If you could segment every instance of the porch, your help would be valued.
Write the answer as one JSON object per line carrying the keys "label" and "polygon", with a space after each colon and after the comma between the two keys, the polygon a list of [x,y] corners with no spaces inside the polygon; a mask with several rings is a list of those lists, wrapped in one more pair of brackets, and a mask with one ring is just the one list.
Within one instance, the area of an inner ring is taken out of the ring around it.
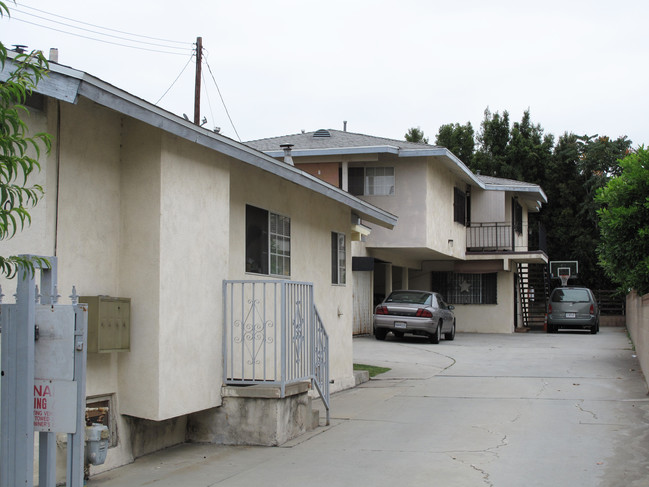
{"label": "porch", "polygon": [[198,416],[193,419],[209,437],[203,440],[227,444],[248,444],[279,445],[319,425],[319,411],[312,411],[312,399],[321,400],[324,407],[326,425],[330,423],[329,364],[329,338],[314,302],[313,283],[278,280],[238,280],[223,282],[223,358],[223,404],[218,414],[211,418]]}

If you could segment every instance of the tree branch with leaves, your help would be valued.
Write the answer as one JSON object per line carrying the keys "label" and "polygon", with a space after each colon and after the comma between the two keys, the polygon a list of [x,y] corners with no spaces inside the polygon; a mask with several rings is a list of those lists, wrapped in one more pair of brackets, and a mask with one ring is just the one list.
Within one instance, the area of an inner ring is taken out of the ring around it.
{"label": "tree branch with leaves", "polygon": [[[42,52],[18,53],[9,61],[10,56],[5,46],[0,41],[0,231],[0,241],[10,239],[31,223],[30,210],[35,207],[44,194],[43,188],[38,184],[31,184],[29,180],[31,175],[40,171],[41,167],[38,161],[43,149],[49,154],[51,147],[50,135],[44,133],[30,134],[25,118],[29,115],[29,111],[25,105],[28,98],[42,79],[48,74],[48,63]],[[11,278],[15,276],[19,267],[25,267],[33,273],[35,265],[41,267],[46,263],[43,259],[18,256],[0,256],[0,274]],[[0,2],[0,16],[10,15],[5,3]]]}
{"label": "tree branch with leaves", "polygon": [[621,174],[611,179],[604,187],[597,190],[597,202],[602,206],[598,211],[601,238],[598,250],[599,262],[608,276],[626,293],[633,289],[641,295],[649,293],[649,151],[641,147],[634,153],[628,154],[620,163]]}

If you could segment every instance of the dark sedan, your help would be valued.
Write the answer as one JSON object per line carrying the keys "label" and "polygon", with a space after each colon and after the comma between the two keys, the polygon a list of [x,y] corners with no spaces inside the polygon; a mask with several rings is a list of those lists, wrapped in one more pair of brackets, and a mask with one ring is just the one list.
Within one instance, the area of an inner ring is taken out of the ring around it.
{"label": "dark sedan", "polygon": [[455,318],[453,312],[454,307],[446,304],[440,294],[426,291],[400,290],[393,292],[381,303],[375,308],[374,317],[374,334],[377,340],[384,340],[388,332],[392,332],[395,337],[401,337],[406,333],[428,337],[432,343],[439,343],[443,334],[445,340],[454,340],[456,328]]}

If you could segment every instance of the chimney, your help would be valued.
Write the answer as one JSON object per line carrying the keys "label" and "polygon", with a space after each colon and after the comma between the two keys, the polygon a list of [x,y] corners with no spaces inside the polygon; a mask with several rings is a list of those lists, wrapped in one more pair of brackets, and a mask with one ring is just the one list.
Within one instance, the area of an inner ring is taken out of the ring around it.
{"label": "chimney", "polygon": [[343,131],[346,132],[347,132],[347,121],[343,121]]}
{"label": "chimney", "polygon": [[281,144],[280,146],[284,151],[284,162],[290,165],[294,166],[293,160],[291,154],[291,149],[293,146],[293,144]]}
{"label": "chimney", "polygon": [[59,57],[59,53],[58,48],[50,48],[49,55],[49,61],[51,62],[58,63]]}

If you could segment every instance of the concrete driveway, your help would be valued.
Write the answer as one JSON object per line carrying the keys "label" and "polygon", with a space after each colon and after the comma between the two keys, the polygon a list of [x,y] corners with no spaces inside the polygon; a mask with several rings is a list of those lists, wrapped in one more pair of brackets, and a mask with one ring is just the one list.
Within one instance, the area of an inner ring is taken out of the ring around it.
{"label": "concrete driveway", "polygon": [[[355,360],[390,367],[391,371],[350,394],[368,395],[368,409],[346,412],[351,419],[374,421],[375,451],[386,453],[392,470],[399,464],[403,469],[401,478],[419,480],[421,475],[440,480],[438,485],[537,486],[649,486],[649,402],[646,385],[625,330],[621,328],[605,328],[597,335],[569,331],[550,335],[539,333],[504,335],[459,334],[455,341],[433,346],[418,340],[374,342],[369,338],[355,340]],[[412,458],[408,452],[421,452],[423,467],[409,474]],[[346,415],[337,409],[336,415]]]}
{"label": "concrete driveway", "polygon": [[354,339],[355,362],[389,366],[392,370],[356,388],[332,396],[332,424],[278,448],[185,445],[139,459],[133,464],[92,478],[90,486],[270,486],[495,486],[499,487],[538,486],[614,486],[637,487],[649,485],[649,399],[645,383],[624,328],[603,328],[599,335],[564,332],[549,335],[538,333],[506,335],[457,334],[456,340],[433,345],[416,338],[379,342],[368,336]]}

